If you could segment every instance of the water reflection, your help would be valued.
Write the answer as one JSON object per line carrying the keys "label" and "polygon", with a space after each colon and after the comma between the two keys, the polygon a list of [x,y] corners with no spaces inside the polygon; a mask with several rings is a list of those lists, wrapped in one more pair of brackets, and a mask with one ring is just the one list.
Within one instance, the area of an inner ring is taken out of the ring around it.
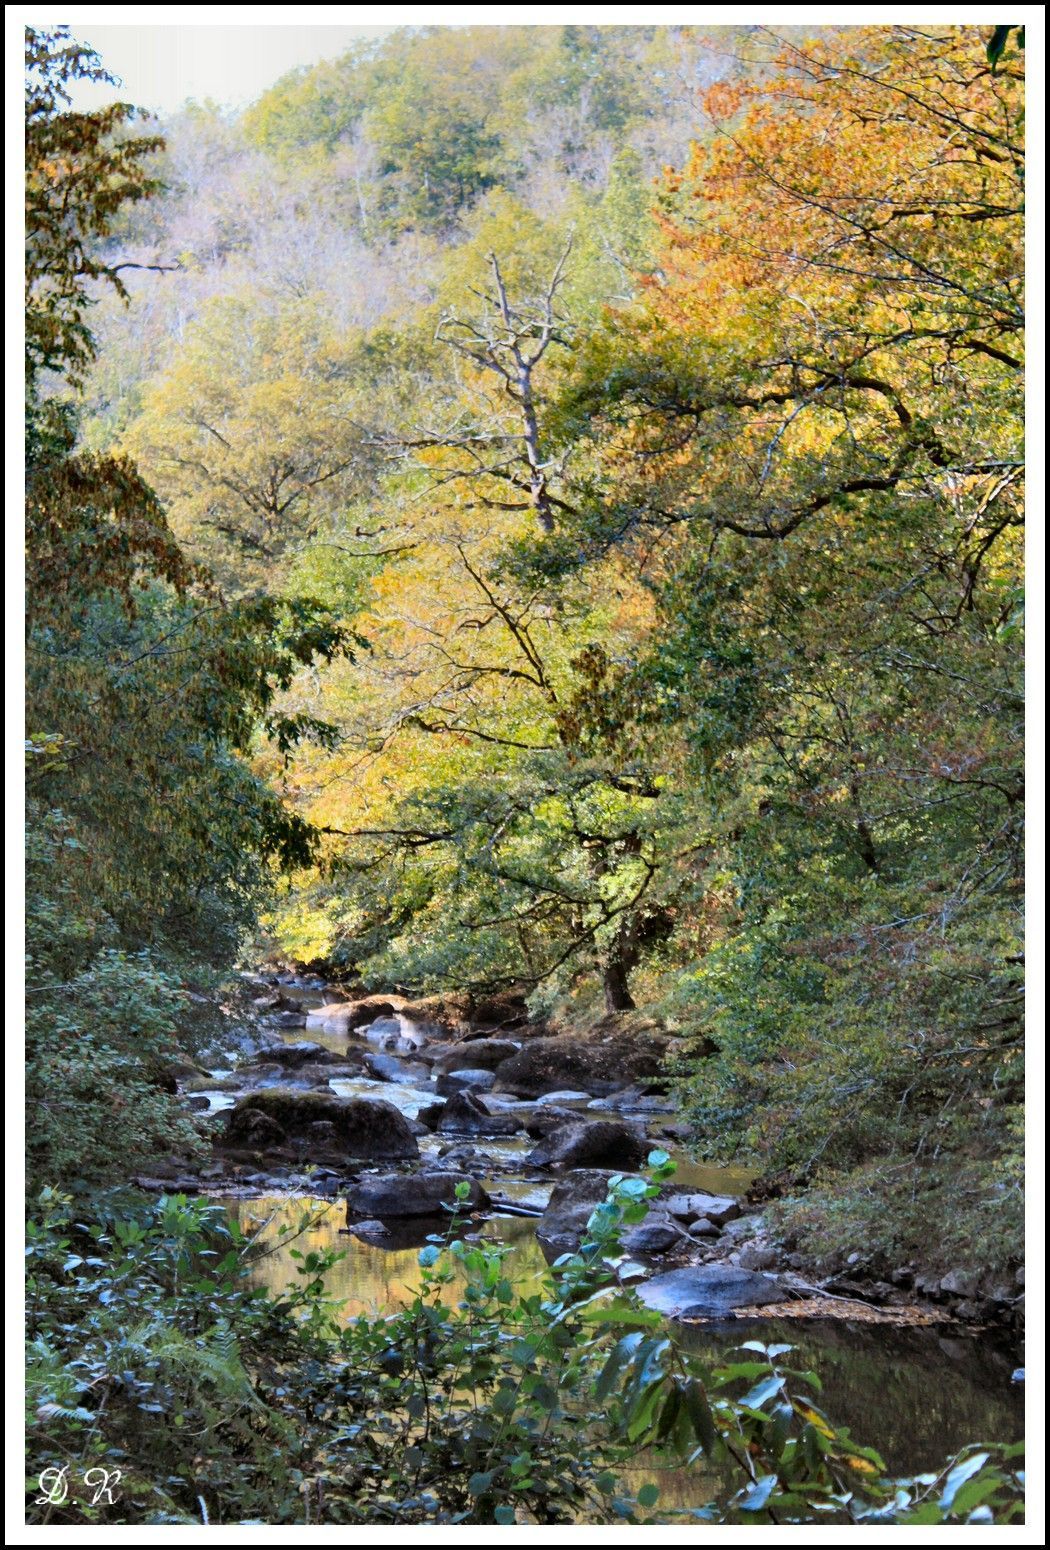
{"label": "water reflection", "polygon": [[[442,1221],[389,1224],[391,1231],[383,1238],[363,1238],[344,1232],[345,1202],[312,1198],[289,1202],[286,1197],[261,1197],[250,1200],[226,1200],[222,1203],[247,1234],[261,1230],[261,1239],[271,1250],[256,1264],[257,1279],[277,1294],[301,1283],[291,1251],[335,1250],[346,1255],[333,1268],[326,1281],[327,1295],[342,1304],[341,1317],[346,1320],[360,1315],[389,1313],[408,1306],[420,1290],[422,1276],[418,1255],[429,1234],[442,1231]],[[523,1218],[492,1218],[472,1225],[472,1230],[487,1239],[501,1241],[512,1249],[507,1262],[507,1275],[518,1285],[540,1274],[546,1263],[535,1237],[534,1222]],[[457,1274],[445,1295],[454,1300],[466,1290],[466,1278]],[[282,1226],[292,1230],[281,1240]]]}
{"label": "water reflection", "polygon": [[[1010,1378],[1016,1359],[987,1340],[952,1337],[937,1328],[897,1328],[849,1321],[763,1321],[741,1318],[715,1324],[679,1326],[682,1340],[698,1354],[716,1361],[745,1338],[794,1345],[793,1366],[816,1369],[824,1383],[821,1403],[838,1424],[849,1426],[857,1439],[879,1448],[893,1472],[914,1472],[938,1465],[947,1454],[968,1442],[1017,1440],[1024,1434],[1023,1394]],[[261,1236],[273,1249],[257,1266],[256,1274],[275,1293],[294,1286],[298,1278],[290,1250],[335,1249],[345,1253],[326,1280],[329,1294],[343,1303],[342,1317],[389,1312],[409,1304],[421,1285],[418,1248],[441,1223],[410,1224],[405,1235],[366,1240],[344,1233],[344,1202],[265,1197],[222,1202],[246,1232],[268,1223]],[[481,1237],[509,1245],[507,1275],[517,1284],[537,1278],[545,1266],[531,1220],[497,1217],[474,1225]],[[714,1476],[657,1469],[655,1459],[631,1474],[634,1484],[651,1477],[661,1486],[661,1507],[699,1505],[717,1483]],[[281,1224],[298,1228],[304,1215],[310,1223],[294,1240],[275,1241]],[[457,1275],[446,1294],[452,1301],[462,1293],[466,1281]]]}
{"label": "water reflection", "polygon": [[936,1327],[899,1327],[840,1320],[769,1320],[739,1319],[714,1325],[683,1326],[683,1342],[698,1354],[715,1360],[731,1346],[747,1338],[793,1345],[790,1361],[795,1368],[816,1370],[824,1384],[819,1402],[837,1424],[848,1426],[855,1438],[879,1449],[893,1472],[913,1472],[933,1467],[966,1442],[1015,1441],[1024,1435],[1023,1397],[1011,1380],[1014,1361],[993,1343],[976,1337],[952,1338]]}

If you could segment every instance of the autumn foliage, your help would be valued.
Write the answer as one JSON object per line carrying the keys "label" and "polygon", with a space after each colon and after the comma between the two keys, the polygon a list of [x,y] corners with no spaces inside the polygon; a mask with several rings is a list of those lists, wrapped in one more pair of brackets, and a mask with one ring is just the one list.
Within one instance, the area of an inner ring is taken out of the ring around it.
{"label": "autumn foliage", "polygon": [[[405,34],[282,82],[236,124],[197,110],[172,125],[166,199],[126,233],[141,259],[181,267],[125,313],[102,307],[102,351],[83,405],[89,441],[130,454],[155,490],[188,561],[212,566],[227,594],[255,607],[272,594],[327,603],[356,650],[275,682],[274,736],[256,741],[255,767],[311,832],[314,861],[268,901],[268,947],[298,959],[323,958],[374,986],[526,991],[537,1018],[647,1008],[677,1034],[677,1075],[700,1152],[748,1161],[782,1199],[783,1232],[829,1260],[861,1247],[884,1271],[923,1261],[1013,1264],[1020,1223],[1023,453],[1023,47],[984,28],[880,25],[801,32],[562,28]],[[428,46],[449,68],[426,72]]]}

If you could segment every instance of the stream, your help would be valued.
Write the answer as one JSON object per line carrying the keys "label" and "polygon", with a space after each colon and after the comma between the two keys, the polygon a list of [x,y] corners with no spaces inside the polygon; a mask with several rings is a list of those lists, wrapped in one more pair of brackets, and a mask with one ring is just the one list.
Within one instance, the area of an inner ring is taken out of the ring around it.
{"label": "stream", "polygon": [[[830,1319],[761,1319],[740,1312],[731,1320],[679,1326],[691,1349],[715,1359],[748,1338],[793,1345],[792,1365],[817,1371],[823,1382],[822,1406],[838,1424],[847,1425],[858,1440],[879,1449],[894,1473],[913,1473],[937,1466],[949,1452],[969,1442],[1017,1440],[1024,1435],[1024,1385],[1012,1380],[1019,1356],[990,1335],[961,1333],[957,1326],[902,1327],[847,1316]],[[238,1190],[215,1195],[245,1232],[258,1232],[269,1250],[258,1262],[255,1274],[274,1293],[294,1284],[297,1274],[291,1250],[334,1249],[342,1256],[327,1278],[327,1293],[342,1304],[342,1317],[389,1312],[410,1302],[420,1283],[418,1254],[435,1224],[415,1221],[388,1222],[385,1235],[348,1233],[343,1198],[309,1194],[309,1184],[280,1193],[262,1181],[253,1189],[250,1177]],[[552,1176],[529,1171],[523,1159],[533,1143],[523,1136],[475,1143],[492,1165],[469,1169],[491,1193],[532,1208],[543,1208],[552,1187]],[[479,1236],[509,1245],[508,1276],[518,1284],[540,1274],[545,1265],[534,1218],[494,1214],[476,1224]],[[410,1068],[404,1080],[335,1076],[328,1085],[339,1095],[385,1099],[411,1119],[436,1096],[425,1072],[413,1081]],[[746,1171],[706,1167],[676,1154],[672,1142],[666,1146],[677,1162],[675,1186],[722,1195],[742,1195],[749,1180]],[[280,1031],[285,1042],[311,1041],[342,1057],[348,1033],[309,1025]],[[412,1026],[392,1032],[388,1018],[364,1033],[379,1048],[397,1047],[401,1056],[411,1057]],[[695,1505],[699,1486],[678,1473],[660,1480],[663,1505]],[[224,1085],[205,1091],[213,1115],[233,1105],[236,1098]],[[420,1135],[420,1156],[436,1155],[448,1136]],[[325,1000],[326,991],[295,990],[307,1012]],[[237,1065],[232,1061],[211,1068],[214,1079],[230,1078]],[[454,1281],[447,1295],[454,1297],[461,1288]]]}

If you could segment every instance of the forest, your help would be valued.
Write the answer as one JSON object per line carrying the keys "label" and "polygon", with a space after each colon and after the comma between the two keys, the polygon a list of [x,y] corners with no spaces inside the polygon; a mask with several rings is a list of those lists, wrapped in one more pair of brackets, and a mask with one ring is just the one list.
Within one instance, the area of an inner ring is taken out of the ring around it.
{"label": "forest", "polygon": [[[194,101],[161,121],[126,103],[76,110],[77,84],[111,81],[104,60],[65,28],[26,30],[26,291],[28,1522],[158,1524],[1021,1523],[1021,1428],[970,1436],[948,1415],[901,1465],[874,1417],[851,1433],[794,1346],[742,1327],[702,1353],[633,1271],[751,1280],[750,1304],[784,1329],[790,1297],[850,1303],[908,1340],[940,1326],[1003,1348],[1007,1389],[1024,1327],[1024,28],[885,25],[400,27],[279,80],[243,112]],[[429,1183],[435,1210],[410,1246],[419,1286],[410,1301],[346,1319],[331,1288],[389,1199]],[[521,1134],[553,1248],[530,1281],[491,1223],[529,1214]],[[276,1286],[237,1201],[282,1195],[298,1205],[278,1230],[297,1279]],[[550,1222],[584,1170],[605,1172],[567,1237]],[[360,1236],[310,1236],[335,1197]],[[89,1490],[120,1474],[120,1508]]]}

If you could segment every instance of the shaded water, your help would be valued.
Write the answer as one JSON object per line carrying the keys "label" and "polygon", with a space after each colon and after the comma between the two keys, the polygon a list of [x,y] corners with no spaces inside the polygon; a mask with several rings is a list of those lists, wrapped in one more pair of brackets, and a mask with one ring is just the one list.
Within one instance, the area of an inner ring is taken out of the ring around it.
{"label": "shaded water", "polygon": [[[1012,1441],[1023,1435],[1023,1386],[1010,1382],[1016,1359],[985,1338],[961,1338],[936,1328],[902,1328],[852,1320],[772,1321],[740,1318],[718,1324],[678,1326],[681,1341],[714,1365],[744,1339],[793,1345],[792,1365],[818,1372],[824,1384],[820,1402],[837,1425],[847,1425],[857,1440],[879,1449],[893,1473],[914,1473],[940,1465],[948,1454],[967,1442]],[[246,1232],[257,1233],[269,1250],[255,1268],[260,1282],[277,1294],[299,1283],[293,1251],[334,1250],[342,1256],[326,1277],[327,1294],[341,1304],[341,1318],[384,1315],[409,1305],[420,1288],[419,1250],[442,1222],[389,1223],[386,1234],[362,1237],[346,1232],[344,1201],[282,1195],[222,1201]],[[553,1185],[550,1175],[530,1169],[524,1158],[534,1143],[522,1136],[477,1141],[478,1159],[469,1170],[496,1195],[542,1209]],[[493,1216],[474,1225],[477,1237],[507,1245],[506,1275],[520,1289],[537,1280],[546,1266],[532,1219]],[[284,1033],[290,1043],[306,1038],[342,1057],[350,1044],[412,1056],[414,1027],[382,1017],[372,1027],[353,1033],[317,1024]],[[660,1485],[660,1510],[701,1505],[718,1489],[718,1478],[707,1469],[666,1470],[650,1455],[639,1460],[627,1479],[635,1488],[649,1478]],[[370,1077],[334,1078],[329,1085],[338,1095],[385,1099],[411,1118],[436,1098],[433,1084],[419,1067],[404,1071],[405,1081],[384,1081]],[[676,1188],[742,1195],[751,1179],[745,1170],[713,1168],[677,1154]],[[332,1000],[329,988],[297,994],[305,1011]],[[438,1155],[450,1138],[436,1134],[419,1137],[422,1155]],[[458,1274],[442,1295],[456,1302],[466,1288],[465,1278]],[[210,1093],[213,1112],[235,1101],[227,1091]]]}
{"label": "shaded water", "polygon": [[[936,1466],[950,1452],[968,1442],[1017,1440],[1024,1429],[1022,1386],[1010,1382],[1015,1359],[986,1340],[952,1336],[936,1328],[900,1328],[848,1320],[776,1321],[739,1318],[714,1324],[678,1326],[683,1344],[715,1363],[742,1340],[752,1339],[793,1345],[792,1365],[817,1371],[824,1383],[820,1402],[837,1424],[849,1426],[856,1439],[879,1449],[893,1473],[911,1473]],[[408,1305],[420,1287],[419,1248],[441,1223],[406,1224],[383,1240],[365,1241],[344,1232],[345,1210],[341,1200],[264,1198],[223,1202],[247,1232],[266,1224],[261,1237],[273,1250],[258,1263],[257,1276],[275,1293],[296,1285],[297,1271],[289,1250],[332,1249],[346,1254],[328,1275],[328,1294],[343,1303],[342,1317],[386,1313]],[[477,1224],[480,1237],[508,1244],[507,1276],[518,1286],[537,1278],[545,1263],[530,1220],[498,1217]],[[690,1473],[647,1470],[661,1484],[661,1505],[696,1506],[714,1482]],[[456,1277],[443,1295],[453,1302],[465,1288],[464,1277]],[[305,1219],[310,1225],[282,1244],[276,1242],[282,1225],[298,1231]]]}
{"label": "shaded water", "polygon": [[[411,1304],[422,1282],[418,1254],[430,1234],[441,1230],[441,1222],[392,1223],[384,1240],[366,1241],[343,1231],[346,1210],[342,1200],[306,1199],[291,1202],[283,1197],[262,1197],[255,1199],[223,1202],[245,1232],[255,1232],[265,1222],[264,1239],[273,1248],[257,1265],[257,1278],[273,1292],[286,1291],[300,1281],[291,1249],[345,1252],[345,1257],[330,1271],[325,1283],[328,1295],[343,1304],[342,1317],[347,1320],[363,1314],[387,1314]],[[499,1240],[511,1246],[507,1273],[518,1285],[538,1275],[546,1265],[535,1235],[535,1222],[524,1218],[491,1218],[478,1225],[478,1234],[489,1240]],[[465,1277],[457,1277],[449,1286],[448,1297],[453,1301],[466,1289]],[[282,1242],[279,1237],[281,1227],[293,1229]],[[307,1218],[311,1225],[300,1230]]]}

